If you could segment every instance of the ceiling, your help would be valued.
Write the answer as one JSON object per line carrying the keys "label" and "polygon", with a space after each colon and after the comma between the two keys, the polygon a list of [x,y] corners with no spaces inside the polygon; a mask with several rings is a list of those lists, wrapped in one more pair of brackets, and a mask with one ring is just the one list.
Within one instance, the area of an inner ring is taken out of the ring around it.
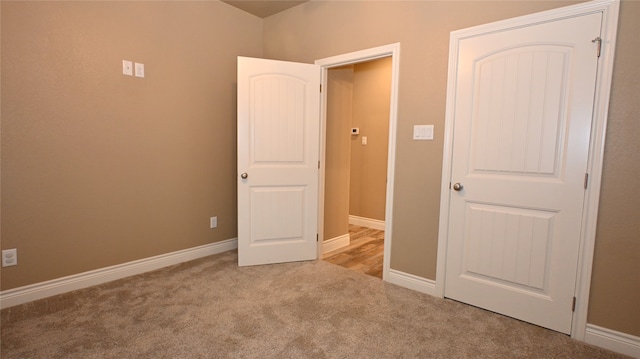
{"label": "ceiling", "polygon": [[285,10],[303,3],[310,0],[234,0],[221,0],[230,5],[250,13],[261,18],[264,18]]}

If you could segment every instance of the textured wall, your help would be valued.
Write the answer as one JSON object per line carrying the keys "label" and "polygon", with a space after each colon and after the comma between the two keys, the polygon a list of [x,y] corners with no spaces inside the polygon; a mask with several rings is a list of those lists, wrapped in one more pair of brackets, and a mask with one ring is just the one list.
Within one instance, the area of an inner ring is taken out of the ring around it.
{"label": "textured wall", "polygon": [[618,36],[607,130],[600,203],[589,308],[588,322],[607,328],[615,328],[620,331],[640,336],[640,243],[640,190],[640,162],[637,157],[640,151],[640,1],[623,1],[621,5]]}
{"label": "textured wall", "polygon": [[327,108],[326,131],[325,168],[324,232],[323,239],[327,240],[348,234],[349,224],[349,195],[350,173],[350,132],[353,108],[353,65],[329,70],[327,81]]}
{"label": "textured wall", "polygon": [[[391,77],[391,57],[384,58],[354,65],[353,116],[352,127],[360,127],[360,135],[351,137],[351,172],[349,214],[355,216],[384,221],[385,217],[389,124]],[[362,137],[367,137],[367,145],[362,145]]]}
{"label": "textured wall", "polygon": [[[236,87],[236,55],[262,56],[262,20],[225,4],[216,2],[72,2],[2,1],[2,110],[2,249],[18,248],[19,266],[2,268],[2,290],[7,289],[236,237]],[[122,75],[122,59],[145,63],[146,77],[142,79]],[[209,229],[209,216],[218,215],[218,229]]]}

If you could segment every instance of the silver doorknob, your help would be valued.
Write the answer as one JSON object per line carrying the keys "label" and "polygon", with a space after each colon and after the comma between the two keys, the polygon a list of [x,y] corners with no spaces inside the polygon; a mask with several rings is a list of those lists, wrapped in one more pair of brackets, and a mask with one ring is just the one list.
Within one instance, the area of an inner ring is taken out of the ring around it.
{"label": "silver doorknob", "polygon": [[245,172],[246,173],[242,173],[241,176],[242,179],[246,179],[248,178],[248,174]]}
{"label": "silver doorknob", "polygon": [[465,187],[460,183],[456,183],[453,185],[453,189],[456,191],[460,191]]}

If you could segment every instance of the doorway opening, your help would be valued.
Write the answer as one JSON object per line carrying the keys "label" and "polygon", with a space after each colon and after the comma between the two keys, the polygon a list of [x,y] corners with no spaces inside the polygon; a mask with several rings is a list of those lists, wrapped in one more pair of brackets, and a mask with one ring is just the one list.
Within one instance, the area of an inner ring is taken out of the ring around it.
{"label": "doorway opening", "polygon": [[382,278],[383,264],[386,189],[391,71],[391,57],[384,58],[328,69],[325,163],[324,233],[323,260],[370,275]]}
{"label": "doorway opening", "polygon": [[399,43],[316,61],[322,67],[322,93],[321,138],[321,154],[318,258],[385,279],[389,269],[389,257],[391,245],[393,171],[395,155],[395,139],[397,112],[397,90]]}

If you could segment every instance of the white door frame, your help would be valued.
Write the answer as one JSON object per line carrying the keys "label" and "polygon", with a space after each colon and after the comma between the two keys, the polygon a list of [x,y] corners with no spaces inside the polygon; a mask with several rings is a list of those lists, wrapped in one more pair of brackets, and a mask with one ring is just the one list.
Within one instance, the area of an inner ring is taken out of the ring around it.
{"label": "white door frame", "polygon": [[587,168],[589,175],[589,183],[585,193],[585,200],[582,215],[582,223],[575,295],[577,299],[572,323],[571,338],[584,341],[587,323],[588,304],[595,242],[596,226],[603,164],[603,157],[613,66],[619,9],[619,0],[597,0],[580,4],[547,11],[451,32],[445,126],[442,179],[437,261],[436,285],[435,292],[437,296],[443,297],[444,293],[450,198],[449,186],[451,173],[454,117],[457,46],[459,40],[466,37],[510,29],[527,25],[598,12],[603,14],[602,33],[602,51],[599,59],[594,106],[594,113]]}
{"label": "white door frame", "polygon": [[383,264],[383,280],[387,280],[390,267],[390,254],[392,241],[393,211],[393,195],[395,168],[395,161],[398,95],[399,77],[400,43],[392,44],[364,50],[317,60],[314,63],[321,66],[321,82],[323,90],[321,96],[320,163],[319,180],[319,206],[318,231],[319,235],[318,246],[318,260],[322,255],[322,249],[324,234],[324,213],[326,134],[327,83],[328,71],[331,68],[373,60],[386,57],[392,57],[391,91],[390,97],[389,132],[388,153],[385,222]]}

